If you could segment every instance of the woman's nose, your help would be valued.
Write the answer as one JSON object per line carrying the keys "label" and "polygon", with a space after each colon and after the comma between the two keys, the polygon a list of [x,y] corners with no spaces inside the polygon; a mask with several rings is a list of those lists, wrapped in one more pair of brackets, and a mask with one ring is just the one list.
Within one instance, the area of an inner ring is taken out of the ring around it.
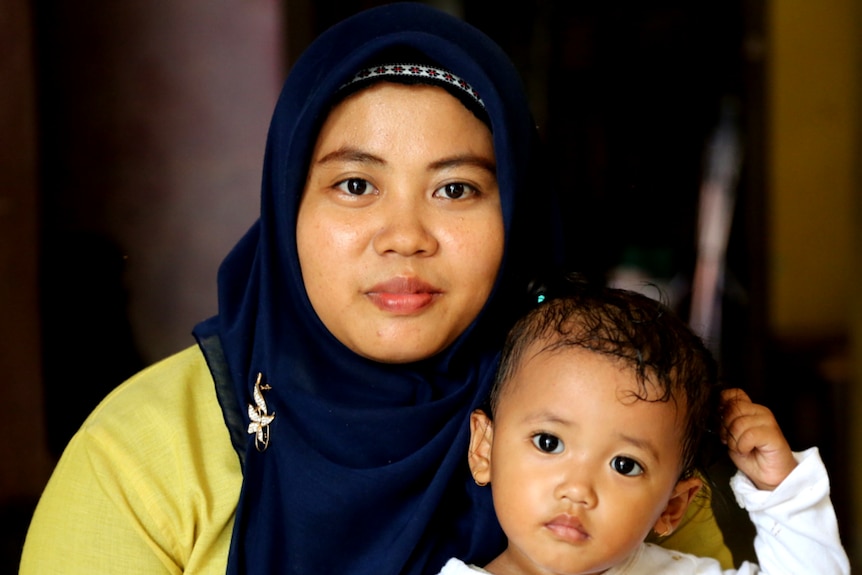
{"label": "woman's nose", "polygon": [[385,199],[387,205],[382,207],[380,226],[373,240],[373,246],[376,252],[381,255],[392,253],[407,257],[412,256],[426,256],[434,254],[439,246],[437,238],[428,226],[429,220],[428,208],[419,201],[409,199],[393,198]]}

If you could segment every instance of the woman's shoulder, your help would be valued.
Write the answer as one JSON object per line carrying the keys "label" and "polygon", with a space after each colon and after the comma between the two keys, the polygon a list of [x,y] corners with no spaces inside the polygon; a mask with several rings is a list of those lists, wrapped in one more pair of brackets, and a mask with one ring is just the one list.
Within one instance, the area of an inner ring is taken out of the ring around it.
{"label": "woman's shoulder", "polygon": [[150,410],[165,417],[171,417],[176,409],[186,412],[190,409],[195,413],[205,414],[214,407],[218,408],[213,381],[199,347],[195,345],[173,354],[150,365],[132,376],[109,393],[100,403],[84,423],[85,428],[103,424],[118,416],[124,416],[142,410]]}
{"label": "woman's shoulder", "polygon": [[122,455],[135,460],[141,470],[158,466],[164,471],[166,462],[180,468],[193,464],[208,463],[241,481],[238,457],[232,446],[215,389],[215,385],[201,350],[195,345],[178,352],[151,365],[131,377],[108,394],[85,421],[78,433],[79,439],[87,444],[92,453],[104,452],[107,458]]}
{"label": "woman's shoulder", "polygon": [[104,435],[116,438],[125,436],[138,437],[173,437],[180,433],[194,420],[196,425],[214,423],[223,425],[213,382],[202,354],[196,345],[158,361],[138,372],[112,390],[87,417],[79,430],[78,435],[84,434],[94,438]]}
{"label": "woman's shoulder", "polygon": [[224,570],[234,515],[242,482],[242,472],[218,403],[214,383],[201,352],[193,346],[148,367],[114,389],[89,416],[67,446],[41,498],[28,535],[25,556],[32,573],[53,570],[85,571],[61,566],[71,555],[91,572],[117,561],[134,561],[133,573],[175,572],[180,567],[196,572]]}
{"label": "woman's shoulder", "polygon": [[724,541],[723,535],[713,511],[711,498],[696,498],[688,508],[682,521],[675,531],[668,537],[658,541],[653,538],[647,539],[652,543],[658,542],[663,548],[678,551],[700,557],[711,557],[717,560],[726,570],[732,568],[733,564],[732,554]]}

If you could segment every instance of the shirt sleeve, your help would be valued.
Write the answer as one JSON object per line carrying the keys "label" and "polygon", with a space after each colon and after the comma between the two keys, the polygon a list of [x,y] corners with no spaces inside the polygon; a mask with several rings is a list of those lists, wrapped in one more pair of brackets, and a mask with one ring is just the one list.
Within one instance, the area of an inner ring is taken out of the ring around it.
{"label": "shirt sleeve", "polygon": [[67,446],[40,499],[28,530],[19,571],[20,575],[64,573],[69,575],[98,573],[131,575],[224,572],[241,476],[238,459],[231,445],[205,363],[197,348],[191,348],[136,375],[111,393],[95,410]]}
{"label": "shirt sleeve", "polygon": [[794,454],[799,464],[774,491],[760,491],[741,471],[731,479],[731,486],[740,506],[747,510],[757,531],[754,544],[761,573],[777,575],[788,573],[815,573],[819,575],[850,574],[849,560],[841,544],[836,518],[831,501],[828,474],[816,448]]}
{"label": "shirt sleeve", "polygon": [[167,574],[182,573],[181,569],[166,556],[154,552],[155,541],[147,541],[147,527],[130,521],[128,510],[117,506],[100,480],[100,474],[88,455],[92,448],[91,441],[80,431],[68,445],[40,499],[29,528],[19,571],[20,575],[64,573],[71,575],[90,573]]}

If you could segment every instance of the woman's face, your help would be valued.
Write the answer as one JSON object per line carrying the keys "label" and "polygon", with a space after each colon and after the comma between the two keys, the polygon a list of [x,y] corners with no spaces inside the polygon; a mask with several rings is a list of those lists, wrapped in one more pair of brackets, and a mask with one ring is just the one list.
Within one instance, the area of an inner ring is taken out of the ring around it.
{"label": "woman's face", "polygon": [[401,363],[425,359],[448,347],[476,317],[490,295],[501,261],[505,242],[491,131],[449,93],[435,86],[380,83],[347,98],[330,113],[317,138],[298,215],[297,246],[305,287],[314,310],[333,335],[357,354],[379,362]]}

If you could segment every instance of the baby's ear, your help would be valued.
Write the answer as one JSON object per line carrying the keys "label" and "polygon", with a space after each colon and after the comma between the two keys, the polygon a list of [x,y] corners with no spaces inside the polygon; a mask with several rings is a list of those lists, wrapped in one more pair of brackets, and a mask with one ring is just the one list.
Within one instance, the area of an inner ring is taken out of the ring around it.
{"label": "baby's ear", "polygon": [[671,497],[665,509],[658,519],[653,529],[661,537],[667,537],[673,532],[682,520],[688,507],[702,486],[702,480],[698,477],[690,477],[679,481],[675,486]]}
{"label": "baby's ear", "polygon": [[493,436],[493,423],[487,415],[481,410],[476,410],[471,414],[470,421],[471,436],[468,457],[469,465],[475,482],[480,485],[484,485],[490,482],[491,470],[491,448]]}

